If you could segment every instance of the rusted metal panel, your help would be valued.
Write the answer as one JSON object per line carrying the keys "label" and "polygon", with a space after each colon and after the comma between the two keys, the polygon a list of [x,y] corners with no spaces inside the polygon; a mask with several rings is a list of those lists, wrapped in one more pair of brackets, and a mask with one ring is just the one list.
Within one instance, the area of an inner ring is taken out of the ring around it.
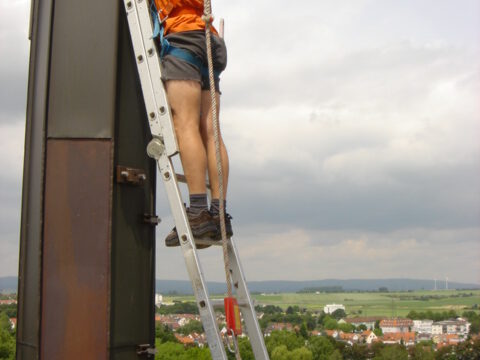
{"label": "rusted metal panel", "polygon": [[54,13],[51,56],[51,68],[48,125],[48,136],[59,138],[112,138],[114,125],[116,92],[117,37],[118,9],[120,5],[120,1],[76,0],[54,1]]}
{"label": "rusted metal panel", "polygon": [[45,219],[44,230],[41,341],[41,359],[49,360],[64,359],[107,359],[109,343],[110,257],[111,221],[111,203],[113,168],[112,140],[61,140],[49,139],[47,143],[45,201]]}
{"label": "rusted metal panel", "polygon": [[19,270],[18,297],[17,347],[16,356],[18,360],[38,360],[39,353],[41,266],[41,255],[43,207],[44,165],[45,127],[48,91],[49,58],[52,9],[52,0],[31,1],[31,43],[25,140],[25,150],[23,180],[20,243]]}

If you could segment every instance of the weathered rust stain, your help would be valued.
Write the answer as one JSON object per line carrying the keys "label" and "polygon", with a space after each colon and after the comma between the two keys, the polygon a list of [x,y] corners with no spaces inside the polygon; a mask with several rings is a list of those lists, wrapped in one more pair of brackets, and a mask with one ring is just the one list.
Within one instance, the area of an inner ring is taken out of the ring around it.
{"label": "weathered rust stain", "polygon": [[111,222],[112,144],[111,140],[58,140],[52,139],[47,141],[44,236],[43,252],[41,342],[41,359],[47,360],[66,359],[107,359],[109,343],[109,298]]}

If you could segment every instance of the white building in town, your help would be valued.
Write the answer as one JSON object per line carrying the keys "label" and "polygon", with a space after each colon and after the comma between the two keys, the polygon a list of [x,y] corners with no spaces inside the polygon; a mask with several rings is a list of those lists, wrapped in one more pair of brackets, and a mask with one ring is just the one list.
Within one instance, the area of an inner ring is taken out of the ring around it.
{"label": "white building in town", "polygon": [[[435,326],[436,334],[456,334],[462,337],[468,336],[471,324],[467,321],[461,318],[458,318],[454,320],[449,320],[436,322],[432,325]],[[441,328],[441,332],[439,332],[440,330]]]}
{"label": "white building in town", "polygon": [[403,333],[410,332],[412,327],[413,327],[413,321],[409,319],[403,318],[393,318],[391,319],[383,319],[380,323],[379,325],[382,330],[383,333]]}
{"label": "white building in town", "polygon": [[432,334],[432,330],[433,320],[413,320],[413,324],[412,331],[413,331],[419,334]]}
{"label": "white building in town", "polygon": [[442,325],[441,325],[437,323],[433,323],[432,326],[432,335],[441,335],[443,333],[443,329]]}
{"label": "white building in town", "polygon": [[364,337],[366,343],[369,344],[374,343],[372,342],[377,341],[378,337],[375,335],[373,331],[369,330],[365,331],[362,334]]}
{"label": "white building in town", "polygon": [[324,308],[324,312],[327,314],[331,314],[337,310],[341,309],[341,310],[345,311],[345,309],[344,305],[340,304],[326,304]]}
{"label": "white building in town", "polygon": [[163,300],[163,296],[160,294],[156,293],[155,296],[155,306],[160,307],[162,304]]}

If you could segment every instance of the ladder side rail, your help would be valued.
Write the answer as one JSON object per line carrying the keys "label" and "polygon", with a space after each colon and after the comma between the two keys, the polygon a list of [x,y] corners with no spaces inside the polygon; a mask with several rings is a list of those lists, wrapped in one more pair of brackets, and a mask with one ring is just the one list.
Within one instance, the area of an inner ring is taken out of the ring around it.
{"label": "ladder side rail", "polygon": [[[149,119],[148,123],[153,137],[160,137],[162,136],[160,124],[156,118],[156,109],[157,107],[155,102],[149,69],[146,62],[146,53],[142,38],[139,19],[135,1],[131,0],[124,0],[127,17],[134,54],[141,86],[146,109]],[[155,116],[151,116],[152,112]]]}
{"label": "ladder side rail", "polygon": [[164,85],[161,79],[161,68],[159,55],[153,37],[153,30],[152,21],[150,15],[150,5],[148,0],[137,0],[136,4],[138,16],[143,42],[147,55],[146,59],[150,74],[150,80],[152,84],[153,92],[156,101],[157,107],[155,112],[160,125],[164,143],[166,148],[166,151],[169,156],[175,155],[178,151],[178,146],[175,134],[172,117]]}
{"label": "ladder side rail", "polygon": [[253,301],[248,290],[243,270],[241,266],[237,249],[232,238],[228,242],[228,254],[230,262],[230,270],[233,283],[235,287],[240,310],[244,320],[254,355],[256,360],[269,360],[269,356],[265,344],[263,334],[259,325],[254,307]]}
{"label": "ladder side rail", "polygon": [[197,303],[212,357],[215,360],[226,360],[227,356],[219,333],[214,311],[210,300],[203,273],[194,242],[193,234],[190,229],[186,212],[171,161],[169,157],[164,154],[158,160],[158,165],[161,176],[163,180],[171,208],[185,261],[188,273],[191,280]]}
{"label": "ladder side rail", "polygon": [[[157,104],[153,87],[151,75],[147,60],[147,53],[142,35],[141,24],[138,17],[138,13],[136,3],[134,0],[124,0],[126,12],[134,54],[136,62],[148,119],[148,123],[153,137],[161,138],[163,142],[164,135],[162,127],[159,120],[161,117],[159,114],[160,108]],[[177,152],[176,141],[174,142],[175,148],[168,151],[173,154]],[[165,112],[169,118],[171,116],[168,105],[163,109],[167,109]]]}

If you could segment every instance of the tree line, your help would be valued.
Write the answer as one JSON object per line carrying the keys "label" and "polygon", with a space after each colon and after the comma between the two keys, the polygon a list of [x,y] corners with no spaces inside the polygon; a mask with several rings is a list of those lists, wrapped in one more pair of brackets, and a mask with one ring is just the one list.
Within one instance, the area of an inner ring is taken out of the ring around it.
{"label": "tree line", "polygon": [[16,336],[16,332],[12,327],[9,320],[10,316],[8,316],[6,311],[3,311],[3,305],[0,309],[0,360],[15,360]]}
{"label": "tree line", "polygon": [[[385,345],[379,342],[371,345],[363,344],[355,344],[351,346],[343,342],[337,341],[331,337],[302,335],[300,331],[294,332],[282,330],[273,332],[264,340],[271,360],[365,360],[369,359],[378,360],[451,360],[457,359],[470,360],[480,360],[480,339],[466,341],[456,346],[446,346],[434,352],[432,342],[423,342],[408,348],[401,344],[395,345]],[[197,359],[202,360],[212,359],[208,347],[200,348],[195,346],[185,347],[177,341],[170,329],[160,324],[156,345],[157,353],[154,359],[171,360],[192,360]],[[247,338],[238,338],[240,355],[243,360],[255,360],[251,346]],[[234,360],[235,358],[233,354],[228,353],[229,359]]]}

